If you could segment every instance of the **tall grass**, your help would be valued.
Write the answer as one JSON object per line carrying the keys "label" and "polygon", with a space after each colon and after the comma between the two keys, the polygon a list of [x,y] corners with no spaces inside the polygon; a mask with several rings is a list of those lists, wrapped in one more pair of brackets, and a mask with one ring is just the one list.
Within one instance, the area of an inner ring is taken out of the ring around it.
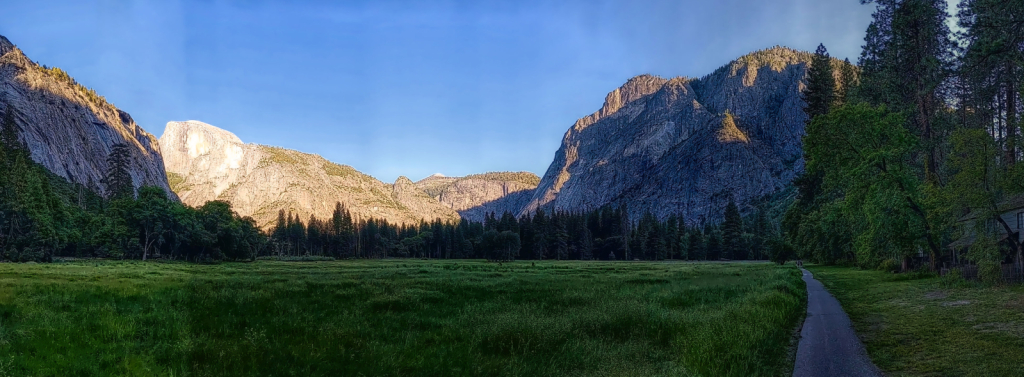
{"label": "tall grass", "polygon": [[300,263],[262,261],[246,264],[198,265],[125,262],[78,262],[46,265],[0,264],[0,375],[62,376],[85,375],[180,376],[494,375],[513,376],[564,375],[649,376],[655,375],[762,376],[786,374],[793,366],[789,354],[793,329],[803,314],[805,293],[798,270],[763,264],[728,264],[559,262],[494,264],[471,261],[347,261]]}

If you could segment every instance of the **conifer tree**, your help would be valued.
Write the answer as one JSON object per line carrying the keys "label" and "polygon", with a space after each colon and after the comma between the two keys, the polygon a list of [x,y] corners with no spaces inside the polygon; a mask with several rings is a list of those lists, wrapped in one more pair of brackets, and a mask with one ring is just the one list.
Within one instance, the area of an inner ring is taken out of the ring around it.
{"label": "conifer tree", "polygon": [[807,87],[803,94],[805,105],[804,111],[808,115],[808,119],[812,119],[816,116],[827,114],[835,101],[835,94],[836,88],[833,70],[830,57],[824,45],[820,43],[812,59],[811,65],[808,70],[807,76]]}
{"label": "conifer tree", "polygon": [[856,67],[847,59],[845,59],[841,66],[840,79],[839,87],[836,90],[834,105],[839,106],[846,104],[849,102],[851,92],[856,85]]}
{"label": "conifer tree", "polygon": [[721,234],[719,230],[712,226],[705,227],[705,254],[707,260],[717,260],[722,257],[721,252]]}
{"label": "conifer tree", "polygon": [[114,199],[133,199],[135,196],[134,184],[130,174],[131,154],[128,145],[123,143],[119,143],[113,145],[106,161],[108,166],[108,172],[102,182],[106,185],[106,191],[109,198]]}
{"label": "conifer tree", "polygon": [[924,179],[933,183],[939,182],[939,151],[942,141],[943,133],[937,118],[944,106],[943,97],[947,89],[955,47],[947,22],[946,0],[875,0],[877,7],[867,33],[860,63],[862,69],[861,88],[858,92],[870,103],[875,105],[884,104],[891,110],[905,112],[909,117],[908,128],[919,138],[921,147],[920,160]]}
{"label": "conifer tree", "polygon": [[1024,3],[1017,1],[991,0],[965,0],[960,3],[959,24],[965,31],[961,36],[966,46],[959,69],[959,77],[965,96],[960,100],[966,126],[986,129],[1000,142],[1004,153],[1002,157],[1004,165],[1011,166],[1018,160],[1021,105],[1018,99],[1020,92],[1024,87],[1024,16]]}
{"label": "conifer tree", "polygon": [[745,259],[745,253],[743,249],[742,234],[743,236],[743,220],[738,208],[731,196],[729,202],[726,207],[724,215],[724,221],[722,224],[722,238],[724,257],[731,259]]}
{"label": "conifer tree", "polygon": [[21,141],[19,136],[20,132],[16,123],[16,109],[11,104],[5,104],[2,120],[2,126],[0,126],[0,140],[7,151],[11,152],[25,149],[24,145]]}

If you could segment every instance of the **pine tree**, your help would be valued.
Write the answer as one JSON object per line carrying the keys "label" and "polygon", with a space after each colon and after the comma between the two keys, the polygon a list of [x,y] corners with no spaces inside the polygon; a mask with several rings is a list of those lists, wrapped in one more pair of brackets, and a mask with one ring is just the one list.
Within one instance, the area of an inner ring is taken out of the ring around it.
{"label": "pine tree", "polygon": [[934,183],[938,182],[939,149],[942,135],[937,118],[944,106],[944,94],[947,89],[955,48],[947,22],[946,0],[876,0],[877,7],[867,34],[860,64],[862,68],[861,89],[857,91],[871,104],[884,104],[891,110],[904,112],[909,115],[909,128],[921,139],[921,163],[924,179]]}
{"label": "pine tree", "polygon": [[962,100],[961,111],[970,117],[968,126],[985,128],[1002,143],[1003,154],[1002,159],[1007,166],[1011,166],[1018,160],[1021,105],[1018,96],[1024,82],[1024,21],[1024,3],[1017,1],[991,0],[966,0],[960,3],[959,24],[964,29],[963,38],[966,45],[959,71],[960,82],[966,95]]}
{"label": "pine tree", "polygon": [[722,257],[721,252],[721,247],[722,241],[721,236],[721,232],[710,226],[705,229],[705,254],[707,260],[718,260]]}
{"label": "pine tree", "polygon": [[113,145],[106,161],[108,166],[108,171],[106,176],[102,181],[106,186],[106,191],[109,199],[133,199],[135,196],[134,184],[130,174],[131,154],[130,150],[127,144],[121,143]]}
{"label": "pine tree", "polygon": [[16,121],[16,109],[11,104],[5,104],[2,125],[0,129],[0,141],[8,152],[9,153],[15,151],[26,149],[19,136],[20,133]]}
{"label": "pine tree", "polygon": [[724,257],[731,259],[745,259],[745,253],[743,249],[742,234],[743,236],[743,220],[738,208],[734,201],[731,197],[725,210],[724,217],[724,221],[722,225],[722,238]]}
{"label": "pine tree", "polygon": [[548,250],[546,233],[548,233],[549,222],[544,211],[542,209],[538,209],[534,215],[533,222],[534,238],[532,242],[534,246],[533,253],[534,257],[539,260],[546,259]]}
{"label": "pine tree", "polygon": [[812,59],[811,65],[808,70],[807,76],[807,87],[803,94],[803,98],[806,105],[804,110],[807,115],[809,120],[817,116],[827,114],[835,101],[835,96],[836,88],[834,75],[831,59],[824,45],[820,43]]}
{"label": "pine tree", "polygon": [[844,105],[848,103],[853,89],[856,85],[857,80],[856,67],[847,59],[845,59],[841,66],[839,87],[836,90],[834,105],[839,106]]}
{"label": "pine tree", "polygon": [[769,240],[775,238],[775,233],[767,214],[767,210],[764,208],[759,208],[753,220],[753,227],[754,241],[752,247],[752,259],[765,259],[767,256],[766,246]]}

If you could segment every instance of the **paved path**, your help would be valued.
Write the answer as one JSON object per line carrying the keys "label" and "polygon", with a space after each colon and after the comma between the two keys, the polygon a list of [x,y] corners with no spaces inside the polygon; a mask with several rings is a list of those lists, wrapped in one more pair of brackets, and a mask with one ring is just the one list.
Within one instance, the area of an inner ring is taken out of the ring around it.
{"label": "paved path", "polygon": [[882,376],[879,370],[869,359],[863,345],[853,329],[851,322],[839,303],[809,271],[803,269],[803,279],[806,283],[808,294],[807,316],[801,331],[801,336],[798,347],[793,377],[843,377]]}

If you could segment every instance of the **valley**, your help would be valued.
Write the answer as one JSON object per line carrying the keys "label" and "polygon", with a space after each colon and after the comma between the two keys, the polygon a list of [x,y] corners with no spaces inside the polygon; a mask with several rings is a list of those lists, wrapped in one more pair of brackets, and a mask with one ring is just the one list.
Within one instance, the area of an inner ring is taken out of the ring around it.
{"label": "valley", "polygon": [[0,34],[0,376],[750,376],[837,377],[918,376],[1018,376],[1024,365],[1024,90],[1024,2],[911,0],[844,2],[588,2],[217,2],[59,2],[2,4]]}

